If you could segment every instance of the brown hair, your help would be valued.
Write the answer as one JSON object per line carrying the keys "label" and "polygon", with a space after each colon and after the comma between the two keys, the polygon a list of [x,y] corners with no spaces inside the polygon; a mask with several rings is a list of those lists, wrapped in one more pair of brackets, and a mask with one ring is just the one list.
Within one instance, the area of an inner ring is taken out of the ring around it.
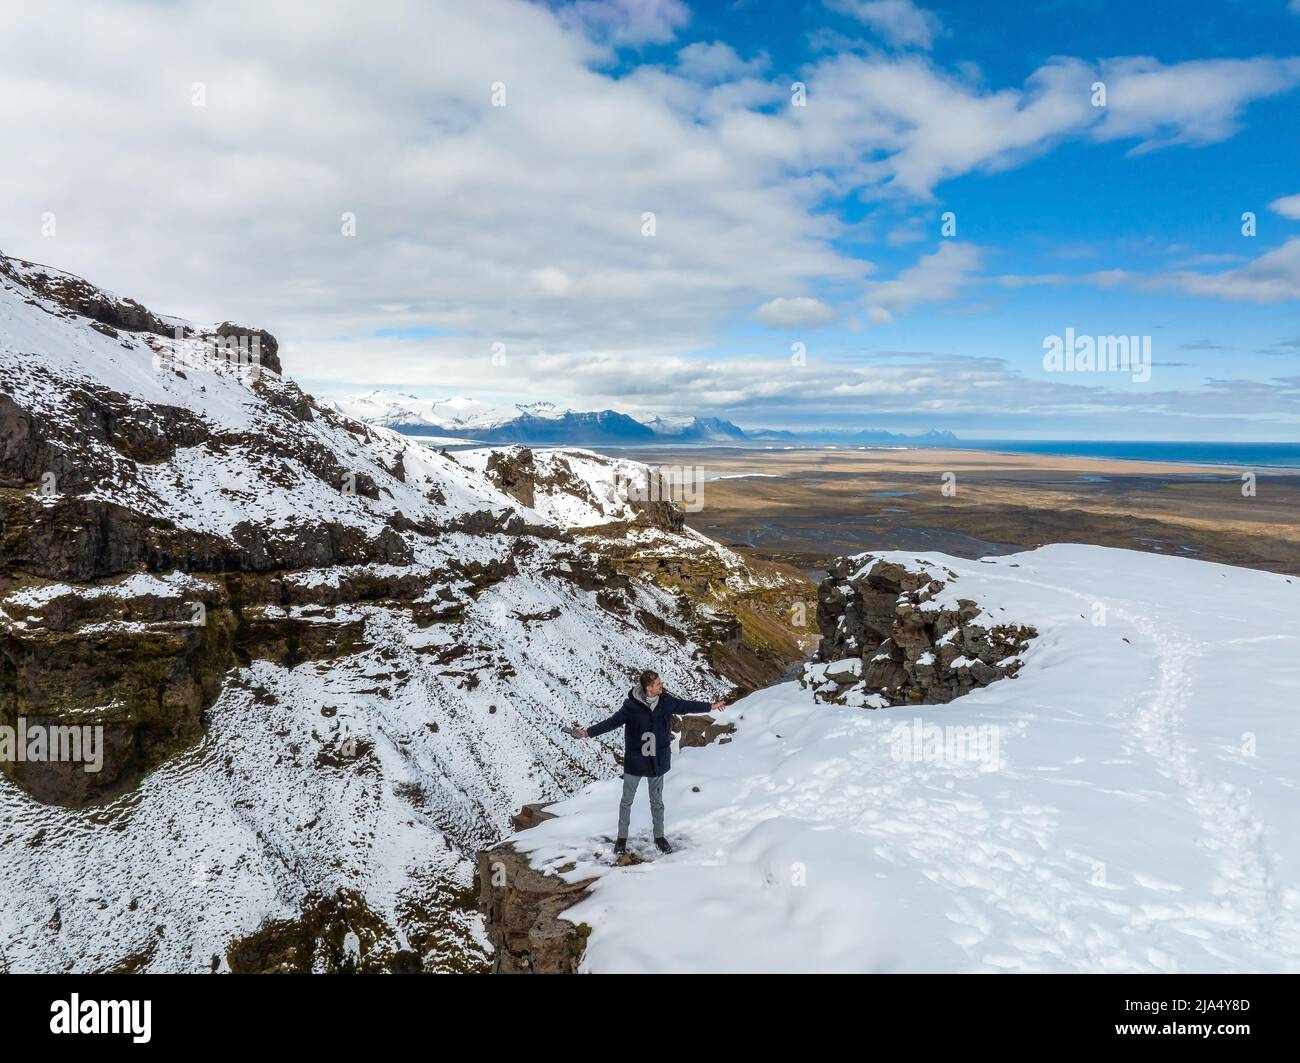
{"label": "brown hair", "polygon": [[652,670],[645,670],[640,673],[639,682],[642,690],[647,692],[649,686],[654,680],[659,678],[658,673]]}

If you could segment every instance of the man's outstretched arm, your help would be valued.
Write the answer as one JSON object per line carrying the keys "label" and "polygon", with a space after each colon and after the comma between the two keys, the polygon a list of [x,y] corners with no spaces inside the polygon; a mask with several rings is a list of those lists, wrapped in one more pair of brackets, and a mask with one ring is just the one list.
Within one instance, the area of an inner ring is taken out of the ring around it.
{"label": "man's outstretched arm", "polygon": [[587,728],[578,728],[579,736],[584,738],[595,737],[610,731],[626,723],[627,715],[625,708],[621,707],[616,713],[606,719]]}
{"label": "man's outstretched arm", "polygon": [[689,714],[708,713],[712,711],[722,711],[725,707],[725,702],[721,700],[710,703],[679,698],[666,692],[663,696],[668,700],[667,708],[669,712],[679,715]]}

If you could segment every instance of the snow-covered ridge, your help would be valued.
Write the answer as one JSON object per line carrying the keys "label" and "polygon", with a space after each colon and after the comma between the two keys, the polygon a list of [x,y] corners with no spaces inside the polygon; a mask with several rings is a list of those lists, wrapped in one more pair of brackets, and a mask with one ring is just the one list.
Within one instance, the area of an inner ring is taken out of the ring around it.
{"label": "snow-covered ridge", "polygon": [[680,850],[667,858],[653,852],[644,805],[634,807],[632,847],[650,863],[611,868],[608,842],[618,802],[616,781],[601,781],[548,810],[558,816],[512,838],[534,865],[572,882],[595,878],[588,897],[563,916],[591,927],[582,968],[593,971],[1299,971],[1300,961],[1300,788],[1300,732],[1294,722],[1300,687],[1300,586],[1289,577],[1190,560],[1088,546],[1056,545],[1017,555],[971,561],[935,554],[889,553],[872,557],[949,579],[953,593],[1039,633],[1017,679],[972,691],[949,703],[870,710],[814,703],[810,692],[788,683],[753,694],[724,715],[738,726],[731,743],[683,751],[664,787],[670,831]]}
{"label": "snow-covered ridge", "polygon": [[[601,508],[610,491],[593,494],[585,507],[568,494],[546,515],[527,509],[478,470],[382,427],[347,427],[348,420],[312,402],[287,378],[217,359],[196,366],[181,339],[146,331],[98,330],[95,323],[30,286],[48,275],[46,268],[1,258],[11,268],[0,276],[0,375],[6,395],[26,412],[75,429],[77,396],[87,391],[118,396],[126,410],[151,418],[150,406],[185,411],[200,419],[206,436],[195,446],[177,447],[165,461],[132,462],[113,446],[85,439],[90,458],[104,467],[89,494],[196,532],[229,535],[241,522],[281,528],[291,522],[338,520],[376,536],[394,516],[424,514],[443,524],[476,512],[516,510],[524,519],[590,525],[607,519]],[[586,478],[628,469],[628,464],[594,467],[594,455],[583,459]],[[192,336],[214,332],[177,319],[165,319]],[[365,483],[382,483],[382,489],[367,492]],[[79,278],[56,274],[87,288]]]}

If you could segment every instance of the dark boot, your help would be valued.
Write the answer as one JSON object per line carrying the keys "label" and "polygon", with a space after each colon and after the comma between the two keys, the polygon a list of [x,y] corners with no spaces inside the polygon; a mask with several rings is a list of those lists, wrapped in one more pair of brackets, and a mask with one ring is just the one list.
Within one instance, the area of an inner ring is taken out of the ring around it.
{"label": "dark boot", "polygon": [[626,853],[626,838],[620,838],[615,841],[613,853],[616,857]]}
{"label": "dark boot", "polygon": [[668,841],[663,837],[655,837],[655,844],[660,851],[666,854],[672,853],[674,850]]}

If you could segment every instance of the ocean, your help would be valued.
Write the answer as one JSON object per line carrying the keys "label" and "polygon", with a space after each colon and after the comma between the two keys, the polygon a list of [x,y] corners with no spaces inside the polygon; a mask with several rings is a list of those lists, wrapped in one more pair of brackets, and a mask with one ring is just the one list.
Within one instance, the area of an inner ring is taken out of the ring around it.
{"label": "ocean", "polygon": [[1300,443],[1210,442],[1180,441],[1168,442],[1134,441],[1022,440],[965,440],[953,445],[953,449],[985,450],[1046,455],[1222,465],[1246,468],[1268,467],[1300,468]]}

